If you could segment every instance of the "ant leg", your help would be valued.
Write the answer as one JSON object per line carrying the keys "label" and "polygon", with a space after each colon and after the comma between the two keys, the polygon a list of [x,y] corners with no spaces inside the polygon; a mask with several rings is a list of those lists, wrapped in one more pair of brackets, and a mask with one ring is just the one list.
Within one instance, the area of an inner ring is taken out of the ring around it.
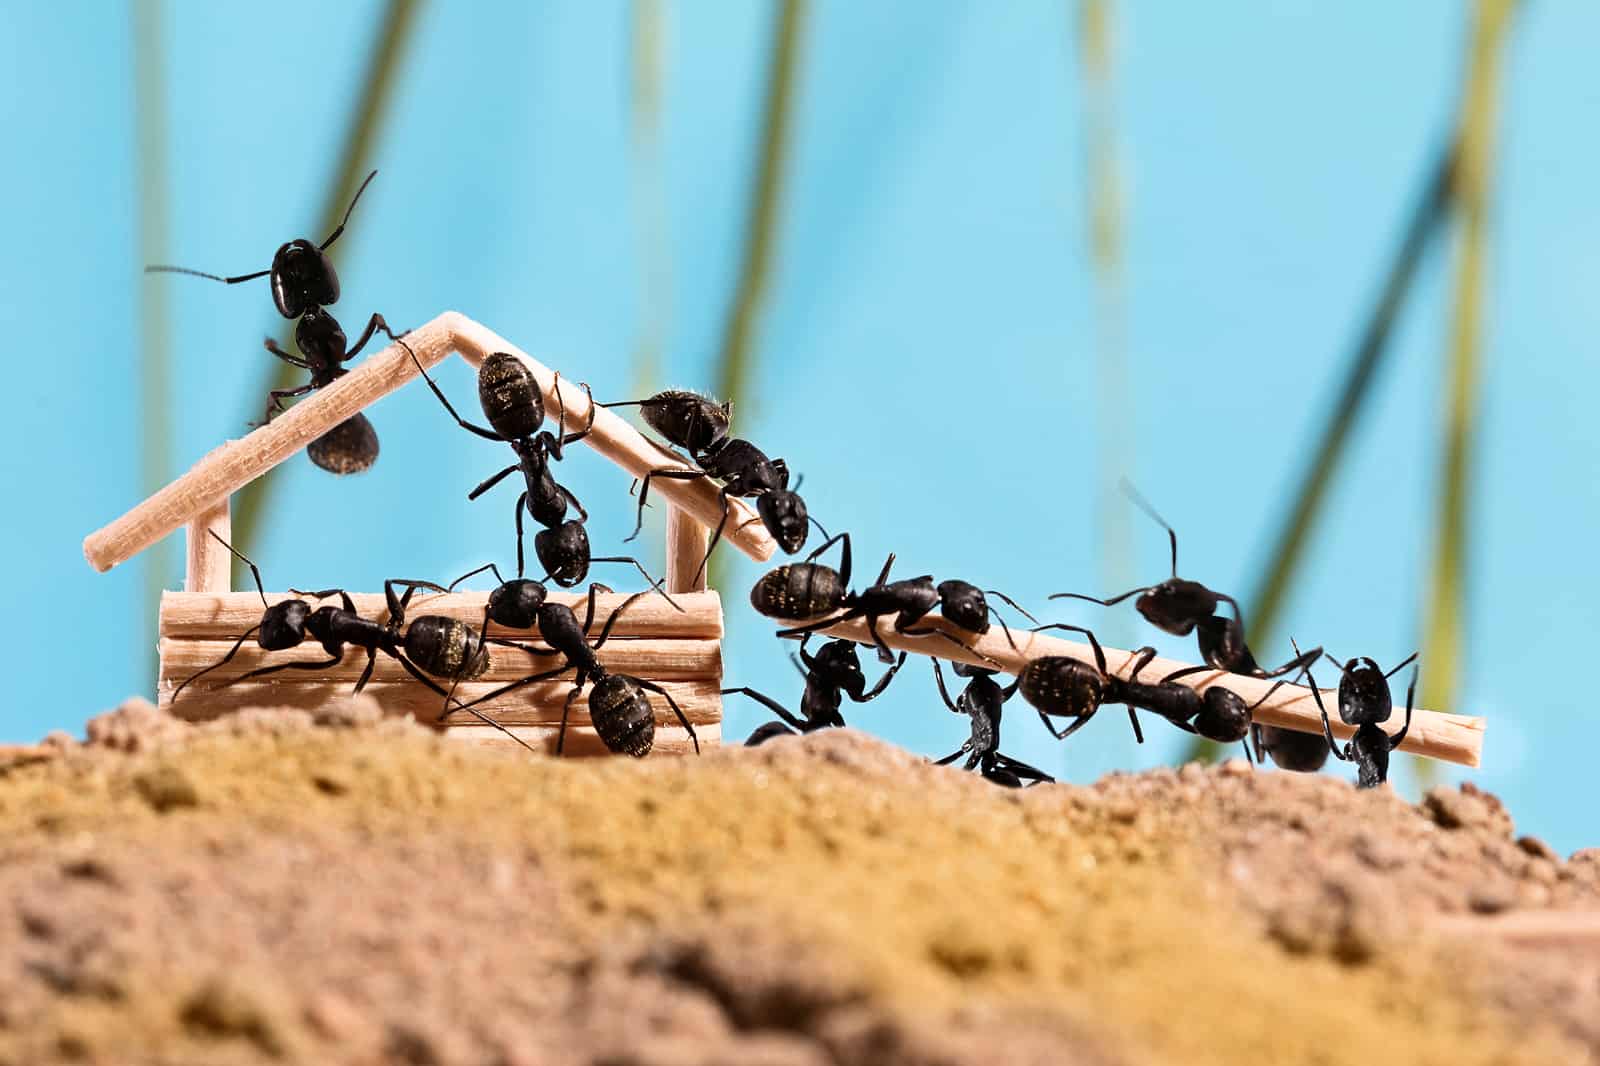
{"label": "ant leg", "polygon": [[852,697],[853,701],[864,703],[876,698],[885,688],[899,670],[904,664],[907,658],[907,652],[901,652],[900,656],[872,688],[866,691],[860,698]]}
{"label": "ant leg", "polygon": [[1132,670],[1126,679],[1131,682],[1137,681],[1138,675],[1157,655],[1157,650],[1150,646],[1145,646],[1135,650]]}
{"label": "ant leg", "polygon": [[996,751],[995,758],[1003,767],[1021,776],[1030,777],[1037,781],[1054,782],[1054,777],[1030,765]]}
{"label": "ant leg", "polygon": [[518,679],[473,700],[463,703],[457,701],[455,707],[448,713],[452,714],[459,710],[470,710],[480,704],[500,698],[521,688],[544,681],[552,680],[568,670],[570,666],[564,665],[553,670],[544,671]]}
{"label": "ant leg", "polygon": [[933,760],[933,764],[942,766],[947,765],[967,754],[971,749],[971,742],[969,741],[961,746],[958,750],[940,759]]}
{"label": "ant leg", "polygon": [[[1010,597],[997,590],[985,590],[985,595],[999,598],[1036,625],[1039,624],[1038,619]],[[1018,650],[1009,627],[1002,616],[990,606],[990,614],[999,621],[1008,643],[1013,650]]]}
{"label": "ant leg", "polygon": [[308,361],[283,349],[273,337],[266,337],[263,343],[265,350],[287,363],[295,367],[310,372],[313,368]]}
{"label": "ant leg", "polygon": [[[485,439],[505,443],[506,439],[493,430],[473,424],[462,418],[422,365],[409,345],[399,342],[407,351],[414,365],[431,390],[453,419],[464,429]],[[363,337],[362,344],[369,337],[374,323],[369,322],[367,335]],[[479,492],[483,491],[489,486],[480,486]],[[374,318],[381,322],[381,317],[374,314]]]}
{"label": "ant leg", "polygon": [[1130,722],[1138,744],[1143,744],[1144,740],[1135,708],[1130,706],[1127,709]]}
{"label": "ant leg", "polygon": [[533,657],[546,658],[563,654],[559,650],[547,648],[543,649],[505,638],[487,638],[486,642],[495,646],[511,648],[521,651]]}
{"label": "ant leg", "polygon": [[323,243],[319,246],[319,250],[325,251],[341,236],[356,205],[368,185],[376,176],[378,170],[374,169],[367,176],[355,194],[341,222]]}
{"label": "ant leg", "polygon": [[719,695],[742,694],[758,702],[777,715],[786,723],[792,727],[802,732],[806,731],[808,724],[771,698],[749,687],[740,686],[720,690]]}
{"label": "ant leg", "polygon": [[1065,740],[1089,722],[1099,710],[1098,706],[1081,716],[1063,731],[1057,732],[1043,711],[1039,711],[1040,717],[1049,732],[1058,740]]}
{"label": "ant leg", "polygon": [[1299,655],[1275,669],[1270,671],[1262,671],[1256,675],[1263,678],[1275,678],[1291,673],[1304,670],[1308,666],[1312,664],[1323,655],[1323,651],[1319,646]]}
{"label": "ant leg", "polygon": [[514,463],[484,481],[468,494],[468,500],[475,500],[488,491],[509,475],[521,469],[520,463]]}
{"label": "ant leg", "polygon": [[558,757],[564,753],[564,741],[568,726],[571,708],[577,697],[581,694],[583,683],[581,678],[570,691],[564,703],[555,752]]}
{"label": "ant leg", "polygon": [[590,435],[593,429],[596,414],[597,406],[593,400],[592,391],[589,385],[584,382],[579,382],[585,392],[590,406],[590,413],[588,421],[584,428],[571,434],[565,434],[559,439],[562,446],[580,441]]}
{"label": "ant leg", "polygon": [[276,414],[281,412],[285,409],[281,400],[304,395],[314,390],[316,386],[310,383],[291,389],[273,390],[269,392],[269,398],[260,422],[250,423],[252,428],[268,424]]}
{"label": "ant leg", "polygon": [[445,591],[454,591],[457,586],[468,579],[486,571],[492,571],[498,583],[503,584],[505,583],[495,563],[491,562],[468,572],[449,584]]}
{"label": "ant leg", "polygon": [[858,608],[852,608],[836,615],[827,615],[818,620],[801,625],[777,630],[774,635],[780,638],[792,638],[806,635],[826,629],[840,623],[866,617],[865,612]]}
{"label": "ant leg", "polygon": [[586,523],[589,517],[587,512],[578,499],[571,491],[564,486],[557,484],[557,487],[567,500],[576,510],[579,514],[582,522]]}
{"label": "ant leg", "polygon": [[[879,661],[886,664],[894,661],[893,653],[885,643],[878,627],[881,616],[868,613],[866,617],[868,631],[871,638],[871,642],[876,648]],[[899,628],[899,622],[897,618],[896,629],[902,632]]]}
{"label": "ant leg", "polygon": [[232,659],[248,638],[260,629],[260,624],[252,627],[239,637],[237,641],[227,654],[218,662],[192,675],[179,684],[172,694],[171,701],[175,703],[183,689],[201,676],[226,664]]}
{"label": "ant leg", "polygon": [[[449,693],[413,664],[404,654],[396,653],[394,656],[412,677],[437,694],[443,696],[448,700],[453,698],[454,685]],[[534,749],[514,734],[502,724],[467,706],[468,711],[485,724],[492,726],[532,753],[536,753]]]}
{"label": "ant leg", "polygon": [[1415,691],[1418,679],[1419,670],[1414,669],[1412,679],[1408,688],[1406,708],[1406,718],[1402,728],[1390,737],[1390,751],[1398,748],[1407,734],[1412,720]]}
{"label": "ant leg", "polygon": [[729,489],[725,484],[719,492],[719,497],[722,510],[721,517],[708,543],[706,551],[693,579],[697,583],[705,573],[710,558],[721,538],[730,514]]}
{"label": "ant leg", "polygon": [[256,669],[241,675],[228,684],[233,684],[285,670],[293,669],[298,670],[322,670],[331,668],[341,663],[343,659],[343,654],[332,656],[326,661],[308,662],[300,661],[283,663]]}
{"label": "ant leg", "polygon": [[345,598],[345,609],[355,614],[353,604],[348,597],[348,593],[341,589],[332,589],[308,591],[290,587],[288,591],[293,595],[298,597],[319,600],[335,595],[339,595]]}
{"label": "ant leg", "polygon": [[967,644],[941,629],[930,627],[926,628],[897,630],[904,635],[938,637],[969,654],[981,659],[997,668],[1001,666],[999,662],[986,654]]}
{"label": "ant leg", "polygon": [[516,534],[517,575],[519,580],[523,577],[525,572],[525,549],[524,516],[528,494],[525,490],[518,498],[514,506],[514,522]]}
{"label": "ant leg", "polygon": [[627,563],[632,565],[641,573],[652,588],[680,612],[684,611],[683,607],[674,600],[664,589],[664,581],[653,578],[643,566],[635,559],[631,557],[599,557],[590,559],[591,563]]}
{"label": "ant leg", "polygon": [[363,672],[360,676],[354,690],[357,695],[361,692],[369,681],[375,669],[376,661],[376,648],[367,648],[367,662]]}
{"label": "ant leg", "polygon": [[641,533],[643,522],[643,512],[646,505],[650,481],[656,477],[671,480],[692,480],[710,477],[701,471],[673,468],[658,468],[647,472],[641,483],[637,513],[636,528],[630,536],[624,539],[626,543],[636,538]]}
{"label": "ant leg", "polygon": [[207,530],[210,536],[249,568],[262,600],[263,606],[267,606],[263,583],[257,566],[214,530]]}
{"label": "ant leg", "polygon": [[634,682],[642,688],[659,694],[665,699],[679,721],[690,736],[696,755],[700,754],[697,735],[695,730],[671,695],[664,689],[655,683],[634,677]]}
{"label": "ant leg", "polygon": [[1328,742],[1332,754],[1341,761],[1348,761],[1347,757],[1340,749],[1332,732],[1330,718],[1321,697],[1320,690],[1307,670],[1307,677],[1310,682],[1309,686],[1321,714],[1324,730],[1324,734]]}
{"label": "ant leg", "polygon": [[596,607],[596,597],[598,592],[602,590],[610,592],[609,587],[592,582],[587,593],[587,608],[582,627],[583,634],[587,634],[593,623]]}
{"label": "ant leg", "polygon": [[[597,651],[607,641],[618,618],[633,604],[649,594],[648,592],[639,592],[628,597],[608,618],[597,641],[591,646],[591,650]],[[591,586],[591,612],[593,604],[592,592],[593,586]],[[585,623],[584,632],[588,631],[588,622]]]}
{"label": "ant leg", "polygon": [[1106,661],[1103,650],[1094,633],[1085,627],[1061,623],[1053,623],[1034,627],[1031,632],[1042,632],[1052,630],[1059,630],[1077,632],[1086,636],[1094,652],[1097,667],[1103,675],[1107,675]]}
{"label": "ant leg", "polygon": [[932,662],[938,689],[943,701],[950,711],[958,714],[963,713],[955,702],[951,698],[947,691],[938,659],[933,659]]}
{"label": "ant leg", "polygon": [[370,317],[363,332],[354,345],[348,348],[340,362],[346,362],[358,355],[374,334],[376,330],[381,329],[394,341],[411,352],[413,360],[417,361],[415,354],[405,342],[395,335],[381,314],[375,312]]}

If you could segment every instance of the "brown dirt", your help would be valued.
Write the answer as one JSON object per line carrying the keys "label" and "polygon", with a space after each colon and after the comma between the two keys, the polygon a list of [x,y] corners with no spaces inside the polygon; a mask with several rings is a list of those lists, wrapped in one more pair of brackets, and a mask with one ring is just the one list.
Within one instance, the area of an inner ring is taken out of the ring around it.
{"label": "brown dirt", "polygon": [[1330,778],[1250,772],[1237,765],[1113,776],[1089,788],[1050,786],[1010,793],[847,730],[680,760],[561,762],[471,751],[358,701],[323,713],[253,712],[189,727],[138,701],[91,723],[90,742],[0,753],[0,758],[0,1063],[538,1063],[608,1065],[873,1063],[1551,1063],[1600,1061],[1600,929],[1554,941],[1504,934],[1505,923],[1600,910],[1600,851],[1562,859],[1535,840],[1518,840],[1498,800],[1469,788],[1434,791],[1420,807]]}

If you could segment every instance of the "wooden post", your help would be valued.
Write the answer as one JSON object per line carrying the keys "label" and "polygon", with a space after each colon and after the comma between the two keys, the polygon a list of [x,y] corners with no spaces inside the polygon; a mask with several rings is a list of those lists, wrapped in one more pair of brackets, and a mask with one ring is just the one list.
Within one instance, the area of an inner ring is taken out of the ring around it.
{"label": "wooden post", "polygon": [[231,591],[232,555],[208,534],[213,533],[231,543],[231,522],[230,497],[224,497],[218,505],[198,515],[186,525],[187,556],[184,590],[191,593],[221,593]]}
{"label": "wooden post", "polygon": [[668,512],[666,527],[666,588],[669,593],[684,593],[702,591],[707,587],[705,571],[700,568],[709,540],[709,532],[698,521],[673,505]]}

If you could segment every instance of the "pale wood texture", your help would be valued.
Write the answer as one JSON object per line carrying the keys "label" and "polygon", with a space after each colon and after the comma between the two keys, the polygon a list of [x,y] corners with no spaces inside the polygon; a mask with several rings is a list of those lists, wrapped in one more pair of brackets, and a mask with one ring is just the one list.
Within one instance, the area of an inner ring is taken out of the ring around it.
{"label": "pale wood texture", "polygon": [[[938,658],[959,660],[1016,674],[1031,660],[1047,656],[1066,656],[1093,664],[1094,656],[1089,645],[1041,633],[1013,630],[1014,649],[998,625],[976,640],[944,622],[938,615],[929,615],[918,627],[936,626],[992,660],[969,653],[936,636],[909,636],[893,633],[893,617],[880,619],[877,629],[888,646]],[[1410,729],[1399,750],[1472,767],[1480,765],[1485,719],[1416,709]],[[1321,733],[1323,729],[1321,716],[1308,688],[1285,685],[1253,713],[1255,722],[1303,732]],[[1200,690],[1220,682],[1252,704],[1275,682],[1247,676],[1210,671],[1178,679],[1178,683]],[[821,635],[871,643],[865,620],[855,620],[828,627]],[[1141,679],[1158,680],[1191,664],[1156,657],[1140,672]],[[1124,678],[1130,672],[1134,652],[1105,648],[1108,670]],[[1322,690],[1336,736],[1344,740],[1355,732],[1338,718],[1336,691]],[[1393,734],[1404,722],[1403,707],[1398,707],[1386,727]]]}
{"label": "pale wood texture", "polygon": [[667,590],[672,593],[705,591],[706,586],[706,572],[701,567],[709,540],[709,531],[675,506],[668,511],[666,531],[666,574]]}
{"label": "pale wood texture", "polygon": [[[159,703],[175,716],[190,721],[206,721],[247,707],[286,707],[312,710],[353,693],[354,681],[296,681],[290,682],[245,682],[214,691],[206,690],[198,683],[185,690],[177,701],[171,701],[171,683],[163,682],[158,692]],[[559,724],[563,704],[572,688],[570,680],[546,682],[527,686],[510,695],[481,704],[476,710],[503,724]],[[377,700],[387,714],[399,717],[409,715],[424,723],[434,723],[441,717],[443,698],[408,678],[404,681],[371,682],[363,691]],[[721,719],[720,681],[714,677],[691,680],[655,682],[672,696],[692,723],[713,722]],[[504,683],[474,681],[456,686],[456,697],[464,703],[483,696]],[[676,718],[659,694],[648,694],[658,722],[677,724]],[[588,689],[574,703],[571,721],[588,725]],[[457,711],[447,720],[450,728],[480,725],[467,711]]]}
{"label": "pale wood texture", "polygon": [[1494,916],[1456,915],[1441,916],[1429,925],[1448,934],[1468,937],[1478,942],[1491,938],[1520,947],[1527,948],[1600,951],[1600,911],[1556,910],[1529,910],[1511,912]]}
{"label": "pale wood texture", "polygon": [[[449,740],[515,753],[524,751],[515,742],[490,726],[477,725],[449,729],[444,734]],[[596,734],[589,727],[575,728],[569,726],[563,753],[569,757],[594,757],[611,755]],[[690,738],[681,726],[663,727],[658,725],[651,755],[694,755],[694,750]],[[554,755],[557,727],[513,726],[509,730],[530,747]],[[718,722],[696,727],[700,750],[705,751],[720,745],[721,729]]]}
{"label": "pale wood texture", "polygon": [[[311,441],[417,376],[417,370],[405,348],[392,344],[244,438],[225,444],[138,506],[85,539],[82,549],[89,564],[103,572],[133,556],[181,526],[214,509],[231,494],[305,448]],[[404,337],[422,366],[432,368],[455,350],[476,367],[490,352],[505,351],[526,362],[545,394],[549,411],[556,412],[555,374],[490,330],[455,312],[446,312]],[[593,431],[584,442],[637,478],[656,468],[688,468],[686,461],[653,443],[612,411],[595,407]],[[722,519],[717,487],[708,479],[652,482],[652,493],[711,527]],[[767,560],[777,547],[750,506],[733,499],[724,539],[757,561]],[[592,407],[576,382],[561,390],[570,425],[586,425]]]}
{"label": "pale wood texture", "polygon": [[229,497],[224,497],[219,504],[198,516],[186,525],[186,566],[184,590],[190,593],[222,593],[231,590],[232,555],[209,534],[213,534],[231,544],[231,513]]}
{"label": "pale wood texture", "polygon": [[[255,590],[218,594],[164,593],[160,604],[159,633],[164,637],[234,639],[261,620],[262,602]],[[648,595],[635,602],[618,619],[613,629],[613,638],[647,636],[660,639],[719,639],[724,635],[720,597],[714,590],[673,596],[681,612],[660,595]],[[425,615],[442,615],[480,627],[488,594],[480,591],[441,594],[416,593],[407,611],[409,619]],[[366,618],[386,619],[387,606],[382,593],[352,593],[352,599],[359,614]],[[594,633],[631,594],[617,593],[597,595]],[[551,590],[549,600],[570,604],[582,620],[586,605],[586,595]],[[488,635],[530,641],[529,631],[507,629],[491,623]],[[293,597],[286,593],[268,593],[269,604]]]}

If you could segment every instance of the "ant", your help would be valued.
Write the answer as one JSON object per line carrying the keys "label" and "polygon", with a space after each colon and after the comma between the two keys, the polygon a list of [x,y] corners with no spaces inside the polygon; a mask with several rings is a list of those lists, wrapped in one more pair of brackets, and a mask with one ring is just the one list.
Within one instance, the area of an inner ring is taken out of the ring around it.
{"label": "ant", "polygon": [[[1209,669],[1203,666],[1182,668],[1154,684],[1138,682],[1139,673],[1157,654],[1154,648],[1144,647],[1135,652],[1134,668],[1126,680],[1108,673],[1104,652],[1093,632],[1084,627],[1057,623],[1034,630],[1060,629],[1085,634],[1096,660],[1093,666],[1071,657],[1047,656],[1031,660],[1017,678],[1022,695],[1038,712],[1048,731],[1058,739],[1065,739],[1088,722],[1103,704],[1125,704],[1138,743],[1144,743],[1136,712],[1142,710],[1160,715],[1181,729],[1220,743],[1243,742],[1248,734],[1254,710],[1288,681],[1278,681],[1254,704],[1247,704],[1236,692],[1214,685],[1201,692],[1176,683],[1178,677]],[[1050,716],[1077,719],[1060,733],[1050,722]],[[1251,752],[1245,747],[1247,761]]]}
{"label": "ant", "polygon": [[[368,661],[353,691],[360,693],[373,675],[379,650],[396,659],[411,676],[442,697],[448,693],[427,675],[460,681],[481,676],[489,664],[478,635],[466,624],[444,616],[423,615],[405,624],[405,612],[417,588],[446,591],[433,583],[396,578],[385,582],[389,619],[383,624],[360,617],[347,591],[338,588],[310,592],[290,589],[296,598],[268,604],[257,565],[212,530],[209,535],[249,568],[265,608],[260,622],[241,635],[226,655],[218,662],[186,678],[171,694],[175,703],[185,687],[202,676],[229,663],[252,633],[263,651],[281,651],[299,646],[309,636],[320,643],[330,658],[319,662],[295,661],[259,667],[222,684],[219,688],[285,670],[321,671],[340,665],[349,645],[366,649]],[[313,609],[307,599],[319,600],[338,595],[342,607],[326,605]],[[526,743],[476,711],[474,716],[500,729],[526,748]],[[404,595],[396,596],[396,587],[405,587]]]}
{"label": "ant", "polygon": [[993,680],[996,671],[956,661],[950,663],[957,676],[968,678],[968,684],[954,702],[948,694],[938,660],[934,659],[933,670],[941,697],[951,711],[969,717],[971,734],[958,750],[936,761],[936,765],[947,765],[966,755],[965,771],[979,770],[984,779],[1006,787],[1021,787],[1025,779],[1035,783],[1055,781],[1048,774],[998,751],[1002,706],[1017,692],[1019,681],[1003,687]]}
{"label": "ant", "polygon": [[[1270,671],[1260,668],[1245,642],[1242,609],[1233,597],[1177,576],[1177,539],[1175,531],[1124,478],[1121,487],[1134,503],[1168,532],[1171,548],[1172,576],[1158,584],[1136,588],[1105,600],[1079,593],[1056,593],[1050,599],[1073,598],[1109,607],[1137,594],[1136,609],[1150,624],[1171,635],[1183,637],[1197,630],[1197,642],[1203,661],[1213,669],[1271,679],[1299,671],[1317,658],[1321,649],[1314,649]],[[1226,602],[1232,609],[1232,617],[1216,614],[1219,604]]]}
{"label": "ant", "polygon": [[[264,341],[265,349],[286,363],[309,372],[310,382],[295,388],[270,391],[262,425],[284,409],[282,401],[319,389],[347,373],[342,364],[356,357],[378,329],[398,340],[380,313],[373,313],[353,347],[347,344],[346,333],[325,308],[339,300],[340,288],[337,274],[326,252],[343,233],[359,198],[376,175],[372,170],[358,189],[338,227],[319,245],[301,237],[279,246],[268,269],[227,277],[171,265],[147,265],[145,273],[170,272],[200,277],[232,285],[269,275],[272,298],[282,318],[296,320],[295,340],[300,356],[285,351],[270,337]],[[378,438],[369,420],[359,412],[307,446],[308,455],[318,466],[335,474],[356,473],[371,467],[378,455]]]}
{"label": "ant", "polygon": [[591,585],[588,593],[587,610],[581,625],[570,606],[544,599],[535,610],[534,621],[547,650],[500,639],[494,643],[517,648],[534,657],[560,656],[565,662],[553,670],[538,672],[503,686],[464,705],[447,693],[445,718],[461,709],[469,710],[521,688],[556,677],[570,669],[577,670],[574,685],[564,704],[555,753],[561,756],[572,704],[587,684],[595,683],[589,695],[589,712],[594,729],[611,752],[641,757],[652,749],[656,721],[646,691],[662,695],[690,737],[697,755],[700,751],[695,730],[671,695],[654,682],[606,670],[596,654],[609,638],[616,622],[627,608],[650,592],[639,592],[626,599],[607,619],[596,642],[590,645],[586,636],[594,621],[597,594],[604,586]]}
{"label": "ant", "polygon": [[798,717],[771,698],[753,689],[741,686],[721,690],[721,695],[742,694],[753,699],[779,716],[781,722],[769,722],[758,728],[746,742],[746,746],[756,746],[776,736],[811,732],[828,727],[846,727],[840,711],[842,697],[846,695],[855,703],[866,703],[879,696],[907,660],[905,651],[871,688],[867,689],[855,642],[843,639],[828,641],[814,657],[806,649],[810,633],[801,638],[796,666],[806,681]]}
{"label": "ant", "polygon": [[1257,763],[1264,763],[1267,756],[1279,767],[1285,770],[1307,773],[1319,771],[1325,764],[1330,753],[1329,747],[1323,735],[1252,723],[1251,732]]}
{"label": "ant", "polygon": [[[893,661],[893,657],[878,631],[879,618],[892,614],[897,615],[893,628],[895,633],[914,636],[936,634],[970,652],[970,648],[936,627],[910,628],[927,616],[935,606],[941,607],[944,619],[957,628],[980,637],[989,631],[992,608],[987,601],[985,591],[967,582],[953,579],[934,584],[931,574],[889,582],[888,576],[896,557],[891,552],[874,584],[858,594],[847,594],[841,602],[845,612],[807,625],[778,631],[777,637],[789,637],[814,631],[856,618],[865,618],[880,660],[886,663]],[[995,590],[986,593],[998,597],[1037,624],[1037,619],[1009,597]],[[1016,647],[1009,628],[1001,618],[1001,625],[1012,648]]]}
{"label": "ant", "polygon": [[1359,657],[1342,663],[1331,655],[1325,656],[1342,669],[1338,691],[1338,712],[1344,723],[1357,726],[1354,737],[1341,749],[1333,736],[1329,716],[1309,667],[1305,670],[1308,682],[1322,715],[1325,737],[1329,749],[1340,761],[1355,761],[1358,772],[1358,788],[1372,788],[1386,781],[1390,754],[1403,742],[1411,723],[1418,670],[1415,666],[1407,694],[1405,724],[1392,736],[1381,727],[1391,716],[1394,705],[1387,679],[1418,658],[1415,652],[1386,673],[1371,658]]}
{"label": "ant", "polygon": [[708,396],[685,390],[665,390],[642,400],[610,402],[599,406],[608,407],[638,406],[646,423],[675,447],[683,449],[693,456],[699,456],[718,447],[727,435],[731,420],[731,401],[719,404]]}

